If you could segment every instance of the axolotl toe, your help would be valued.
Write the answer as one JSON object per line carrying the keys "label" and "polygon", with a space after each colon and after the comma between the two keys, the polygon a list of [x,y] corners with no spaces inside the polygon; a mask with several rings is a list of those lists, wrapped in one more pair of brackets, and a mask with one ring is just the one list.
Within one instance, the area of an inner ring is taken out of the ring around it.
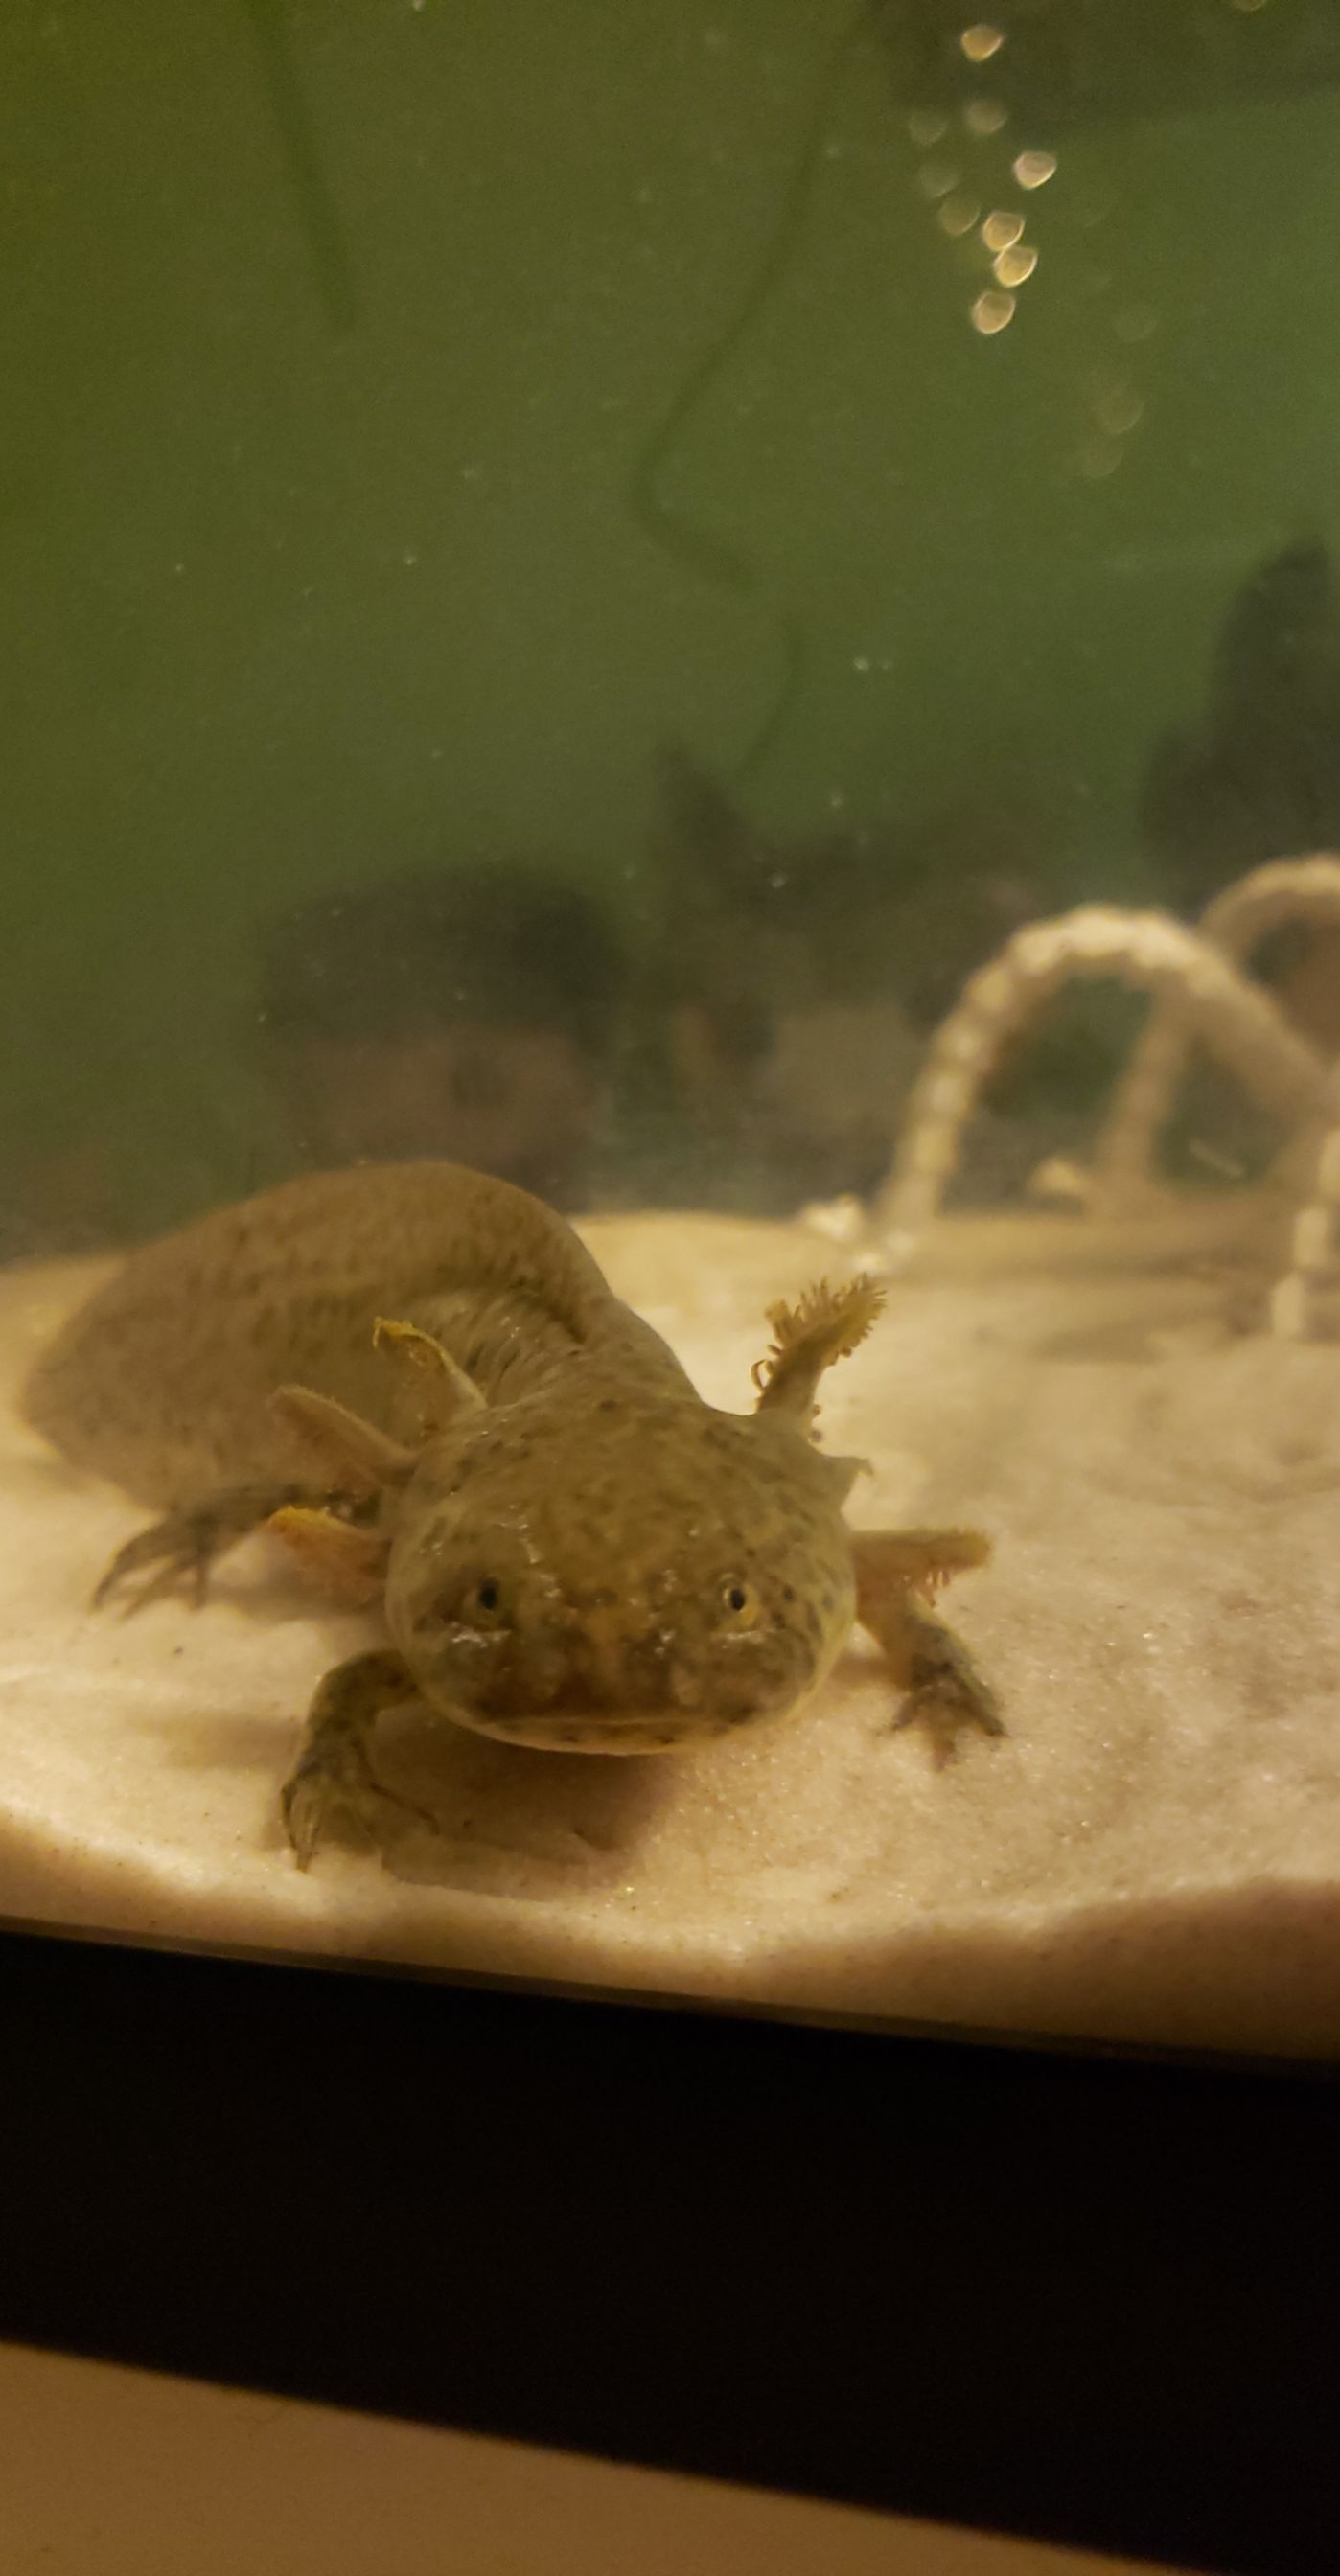
{"label": "axolotl toe", "polygon": [[816,1692],[858,1619],[881,1643],[906,1721],[925,1722],[942,1756],[965,1725],[1003,1732],[991,1689],[931,1601],[949,1575],[984,1561],[988,1544],[972,1531],[853,1532],[842,1509],[861,1462],[827,1455],[813,1440],[818,1378],[866,1335],[883,1293],[866,1278],[770,1310],[774,1344],[755,1372],[756,1408],[742,1416],[705,1405],[663,1340],[619,1301],[564,1220],[509,1185],[447,1165],[422,1164],[313,1176],[224,1211],[141,1253],[66,1328],[29,1380],[26,1413],[69,1455],[172,1507],[121,1551],[98,1590],[148,1597],[187,1577],[202,1590],[213,1558],[247,1530],[266,1522],[327,1589],[381,1610],[389,1642],[338,1667],[318,1687],[281,1800],[289,1841],[305,1868],[336,1813],[349,1812],[379,1838],[405,1811],[375,1772],[373,1732],[384,1709],[414,1698],[456,1724],[518,1746],[603,1755],[669,1753],[795,1713]]}

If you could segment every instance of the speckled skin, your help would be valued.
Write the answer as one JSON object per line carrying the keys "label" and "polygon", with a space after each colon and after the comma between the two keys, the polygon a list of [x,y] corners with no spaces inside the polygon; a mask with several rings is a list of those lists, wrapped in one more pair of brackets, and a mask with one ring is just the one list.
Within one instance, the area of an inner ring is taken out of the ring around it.
{"label": "speckled skin", "polygon": [[[619,1301],[564,1220],[509,1184],[429,1162],[308,1177],[229,1209],[139,1253],[64,1329],[28,1381],[24,1412],[70,1459],[113,1478],[169,1516],[121,1554],[112,1580],[146,1564],[200,1573],[220,1547],[286,1502],[306,1558],[357,1599],[381,1595],[394,1652],[357,1657],[322,1683],[283,1802],[291,1840],[303,1866],[341,1804],[378,1832],[393,1802],[374,1777],[368,1744],[379,1709],[415,1693],[456,1723],[519,1745],[613,1754],[672,1750],[797,1708],[827,1674],[857,1614],[878,1634],[903,1686],[997,1732],[990,1696],[958,1643],[916,1596],[986,1551],[964,1533],[852,1536],[841,1510],[857,1466],[813,1447],[806,1385],[852,1341],[833,1334],[797,1393],[781,1377],[749,1416],[706,1406],[661,1338]],[[440,1375],[426,1428],[423,1379],[373,1347],[378,1315],[417,1325],[466,1376]],[[270,1400],[295,1382],[362,1418],[322,1410],[322,1460]]]}
{"label": "speckled skin", "polygon": [[664,1342],[617,1299],[572,1229],[555,1213],[520,1189],[451,1164],[433,1161],[308,1175],[218,1212],[142,1250],[71,1319],[33,1369],[23,1395],[24,1415],[71,1461],[110,1478],[152,1508],[181,1506],[218,1487],[310,1473],[310,1456],[268,1410],[269,1398],[286,1381],[311,1385],[394,1431],[414,1428],[407,1390],[373,1349],[372,1326],[378,1314],[421,1322],[471,1372],[490,1403],[534,1390],[563,1359],[581,1350],[626,1362],[641,1382],[689,1391],[689,1381]]}

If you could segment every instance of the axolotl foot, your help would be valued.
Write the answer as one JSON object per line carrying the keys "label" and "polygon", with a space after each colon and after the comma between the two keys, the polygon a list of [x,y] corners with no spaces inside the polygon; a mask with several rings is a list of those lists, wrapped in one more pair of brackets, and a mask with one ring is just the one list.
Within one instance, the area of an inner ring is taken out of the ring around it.
{"label": "axolotl foot", "polygon": [[305,1490],[286,1483],[223,1488],[194,1505],[179,1508],[138,1532],[117,1551],[93,1594],[93,1607],[101,1609],[114,1594],[124,1593],[127,1615],[182,1588],[199,1604],[206,1596],[210,1571],[218,1558],[282,1508],[305,1498]]}
{"label": "axolotl foot", "polygon": [[910,1649],[910,1685],[893,1722],[897,1730],[916,1725],[925,1729],[937,1770],[957,1758],[960,1736],[969,1729],[1000,1738],[1007,1732],[994,1691],[961,1638],[932,1613],[924,1613],[915,1620],[916,1638]]}
{"label": "axolotl foot", "polygon": [[335,1668],[320,1683],[305,1725],[296,1763],[280,1795],[286,1832],[299,1869],[307,1870],[334,1815],[351,1815],[376,1844],[409,1821],[435,1828],[434,1816],[387,1789],[375,1776],[368,1742],[381,1711],[419,1696],[418,1687],[401,1659],[389,1650],[364,1653]]}
{"label": "axolotl foot", "polygon": [[990,1543],[973,1530],[860,1532],[853,1539],[858,1618],[884,1649],[892,1678],[905,1693],[893,1723],[898,1730],[916,1725],[925,1729],[937,1769],[955,1758],[961,1733],[971,1729],[999,1738],[1007,1733],[995,1693],[965,1644],[930,1605],[934,1594],[955,1574],[986,1562]]}

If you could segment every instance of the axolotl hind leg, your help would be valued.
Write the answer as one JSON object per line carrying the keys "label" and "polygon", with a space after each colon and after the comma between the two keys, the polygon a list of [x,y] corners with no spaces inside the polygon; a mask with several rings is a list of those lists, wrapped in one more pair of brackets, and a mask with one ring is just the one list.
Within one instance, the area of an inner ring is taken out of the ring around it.
{"label": "axolotl hind leg", "polygon": [[125,1594],[128,1612],[183,1587],[199,1602],[204,1599],[212,1566],[227,1551],[285,1507],[311,1499],[304,1487],[278,1482],[219,1489],[141,1529],[116,1552],[93,1593],[93,1607],[100,1608],[117,1593]]}
{"label": "axolotl hind leg", "polygon": [[985,1563],[990,1552],[990,1541],[974,1531],[853,1532],[858,1620],[881,1645],[893,1678],[906,1695],[894,1723],[900,1727],[916,1724],[926,1727],[938,1767],[954,1757],[960,1730],[971,1725],[994,1737],[1007,1732],[993,1690],[964,1643],[930,1606],[935,1592],[956,1573]]}
{"label": "axolotl hind leg", "polygon": [[[358,1527],[374,1517],[380,1492],[409,1477],[415,1454],[329,1398],[297,1385],[277,1389],[270,1406],[277,1419],[304,1442],[313,1457],[312,1479],[222,1488],[174,1511],[140,1531],[117,1552],[93,1595],[93,1607],[101,1607],[116,1593],[125,1593],[129,1612],[184,1586],[199,1604],[205,1598],[211,1569],[222,1555],[262,1525],[273,1522],[301,1555],[302,1532],[318,1517],[350,1528],[350,1559],[359,1552]],[[375,1561],[375,1540],[363,1542]],[[335,1586],[353,1592],[354,1584]]]}

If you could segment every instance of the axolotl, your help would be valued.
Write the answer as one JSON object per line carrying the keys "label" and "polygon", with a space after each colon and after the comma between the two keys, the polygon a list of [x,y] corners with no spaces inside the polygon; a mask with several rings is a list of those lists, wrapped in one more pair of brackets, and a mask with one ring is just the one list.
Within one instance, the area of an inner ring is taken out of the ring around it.
{"label": "axolotl", "polygon": [[309,1174],[225,1209],[139,1251],[65,1325],[31,1371],[25,1416],[75,1464],[108,1476],[163,1515],[119,1550],[94,1596],[137,1602],[184,1582],[203,1594],[212,1562],[242,1535],[266,1523],[322,1583],[349,1602],[381,1606],[388,1641],[341,1664],[319,1683],[281,1799],[288,1840],[305,1869],[337,1812],[384,1840],[405,1806],[377,1777],[372,1737],[382,1711],[414,1698],[452,1722],[516,1746],[607,1756],[670,1753],[796,1712],[826,1677],[855,1621],[882,1647],[900,1722],[923,1722],[942,1756],[964,1726],[1004,1732],[992,1689],[932,1604],[940,1584],[986,1558],[989,1543],[972,1530],[853,1530],[843,1508],[862,1462],[817,1445],[814,1401],[821,1373],[865,1338],[883,1298],[867,1276],[770,1309],[773,1343],[754,1371],[755,1409],[741,1415],[706,1404],[661,1336],[617,1297],[575,1232],[551,1209],[508,1183],[442,1162]]}

